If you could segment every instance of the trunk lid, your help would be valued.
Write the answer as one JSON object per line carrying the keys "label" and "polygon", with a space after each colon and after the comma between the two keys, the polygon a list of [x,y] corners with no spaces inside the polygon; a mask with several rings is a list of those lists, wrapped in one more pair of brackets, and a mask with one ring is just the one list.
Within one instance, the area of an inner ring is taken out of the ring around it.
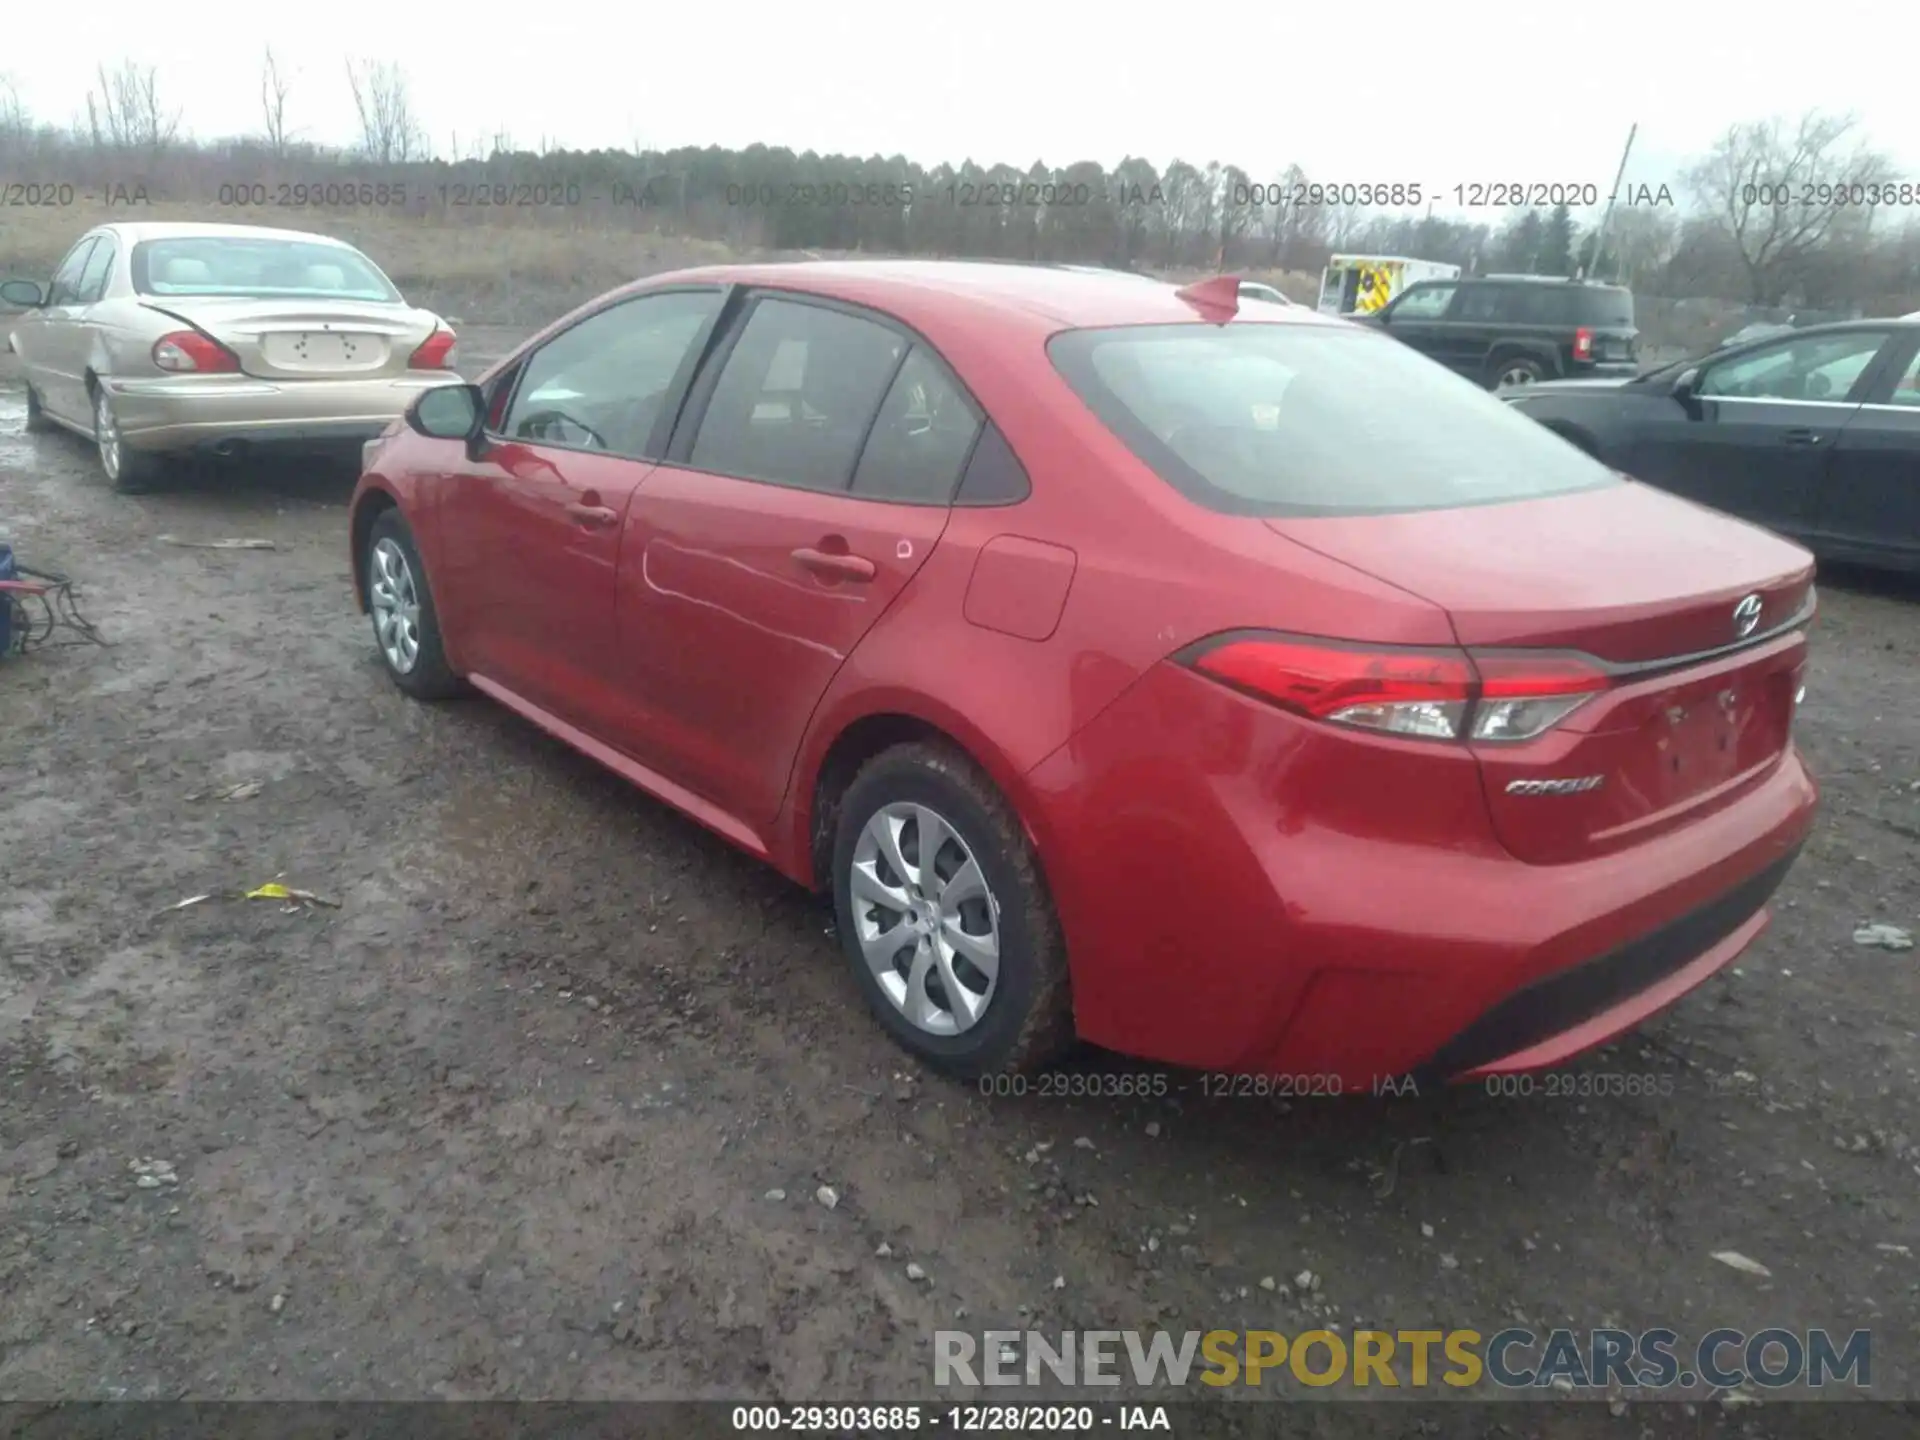
{"label": "trunk lid", "polygon": [[[1628,846],[1730,800],[1774,766],[1788,747],[1806,650],[1804,619],[1812,603],[1813,560],[1803,549],[1764,531],[1635,483],[1544,499],[1387,516],[1268,520],[1285,536],[1445,608],[1461,644],[1469,649],[1576,650],[1603,663],[1611,684],[1539,738],[1516,743],[1474,742],[1495,830],[1511,853],[1531,863],[1558,863]],[[1749,628],[1734,613],[1747,597],[1759,596],[1759,616]]]}
{"label": "trunk lid", "polygon": [[373,379],[404,375],[413,352],[439,327],[435,316],[407,305],[359,301],[287,300],[222,297],[172,297],[144,302],[148,308],[200,330],[237,354],[244,373],[260,378],[334,380]]}

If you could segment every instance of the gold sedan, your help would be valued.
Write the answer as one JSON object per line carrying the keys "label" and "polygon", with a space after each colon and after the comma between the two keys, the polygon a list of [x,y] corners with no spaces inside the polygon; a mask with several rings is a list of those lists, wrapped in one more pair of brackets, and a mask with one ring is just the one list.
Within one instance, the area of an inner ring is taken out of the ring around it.
{"label": "gold sedan", "polygon": [[357,454],[424,390],[461,379],[452,369],[455,334],[437,315],[410,305],[372,259],[340,240],[309,233],[252,226],[184,223],[103,224],[80,237],[45,287],[26,279],[0,283],[0,303],[20,308],[8,338],[24,369],[30,431],[64,427],[94,442],[106,477],[121,491],[140,491],[155,482],[169,458],[195,453],[234,456],[291,452]]}

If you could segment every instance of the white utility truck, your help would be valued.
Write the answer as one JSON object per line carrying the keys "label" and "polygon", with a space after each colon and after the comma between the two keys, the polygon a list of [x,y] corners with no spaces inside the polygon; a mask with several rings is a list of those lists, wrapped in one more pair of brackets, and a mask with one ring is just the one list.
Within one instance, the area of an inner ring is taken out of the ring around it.
{"label": "white utility truck", "polygon": [[1395,256],[1373,255],[1332,255],[1324,272],[1317,310],[1331,314],[1370,314],[1380,309],[1410,285],[1424,281],[1456,279],[1461,275],[1461,266]]}

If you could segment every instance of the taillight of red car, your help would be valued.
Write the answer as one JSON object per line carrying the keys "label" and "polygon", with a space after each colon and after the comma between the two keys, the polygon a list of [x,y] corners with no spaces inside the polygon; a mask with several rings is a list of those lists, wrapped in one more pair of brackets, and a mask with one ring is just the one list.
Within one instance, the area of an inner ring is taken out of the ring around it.
{"label": "taillight of red car", "polygon": [[1192,668],[1237,689],[1309,718],[1378,733],[1434,740],[1510,743],[1534,739],[1559,723],[1611,683],[1606,673],[1584,657],[1562,654],[1475,652],[1446,648],[1374,648],[1296,636],[1260,633],[1223,636],[1194,648],[1183,657]]}
{"label": "taillight of red car", "polygon": [[449,329],[441,328],[428,337],[410,356],[408,364],[410,369],[425,370],[443,370],[451,367],[457,340],[456,334]]}
{"label": "taillight of red car", "polygon": [[241,369],[238,357],[231,351],[210,337],[197,331],[185,330],[167,334],[155,342],[151,349],[151,358],[158,368],[171,373],[236,373]]}
{"label": "taillight of red car", "polygon": [[1576,360],[1586,361],[1593,359],[1594,337],[1592,330],[1586,327],[1581,327],[1576,330],[1573,343],[1573,355]]}

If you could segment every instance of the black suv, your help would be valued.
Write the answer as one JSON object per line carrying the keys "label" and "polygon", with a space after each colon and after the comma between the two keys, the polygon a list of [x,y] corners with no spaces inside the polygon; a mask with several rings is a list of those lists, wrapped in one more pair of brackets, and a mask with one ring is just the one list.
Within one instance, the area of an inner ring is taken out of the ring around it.
{"label": "black suv", "polygon": [[1416,350],[1493,389],[1558,378],[1631,377],[1639,372],[1632,292],[1623,287],[1568,279],[1525,276],[1483,276],[1415,284],[1374,315],[1353,317],[1378,326]]}

